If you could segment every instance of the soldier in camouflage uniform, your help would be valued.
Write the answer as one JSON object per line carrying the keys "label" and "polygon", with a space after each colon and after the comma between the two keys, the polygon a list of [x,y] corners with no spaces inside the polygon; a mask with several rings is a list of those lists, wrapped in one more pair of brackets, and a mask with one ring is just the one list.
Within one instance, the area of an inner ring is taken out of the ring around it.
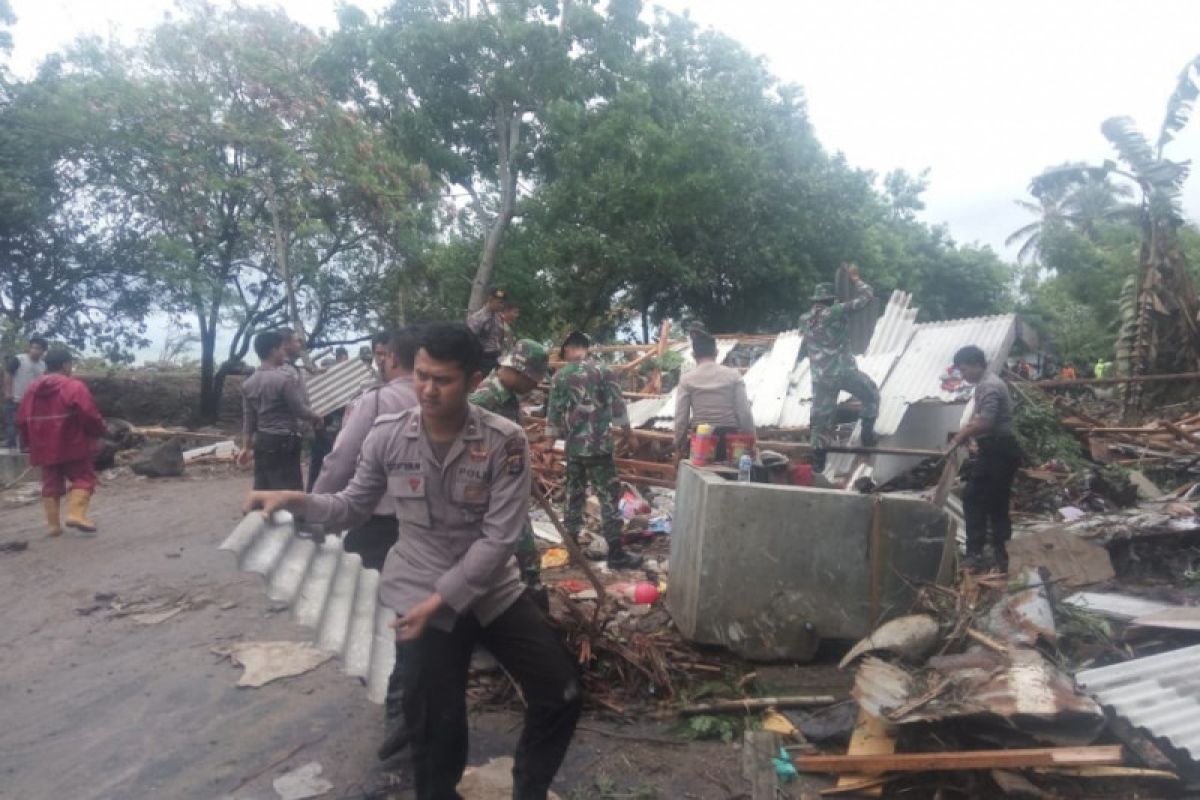
{"label": "soldier in camouflage uniform", "polygon": [[622,523],[618,510],[620,487],[614,456],[613,425],[624,428],[627,436],[630,432],[627,412],[620,388],[604,366],[588,359],[590,342],[586,334],[576,331],[566,337],[559,354],[567,364],[556,373],[552,382],[547,410],[546,438],[564,438],[567,447],[566,486],[568,501],[565,525],[571,536],[576,539],[583,525],[583,514],[589,478],[599,497],[604,537],[608,545],[608,564],[614,568],[635,568],[641,564],[641,558],[623,550],[621,541]]}
{"label": "soldier in camouflage uniform", "polygon": [[[513,349],[501,359],[498,369],[482,382],[469,399],[471,403],[523,425],[519,401],[533,391],[545,376],[548,365],[547,349],[535,341],[525,339],[517,342]],[[540,581],[540,558],[530,522],[527,518],[517,546],[516,555],[524,583],[531,589],[535,600],[544,608],[548,607],[548,596]]]}
{"label": "soldier in camouflage uniform", "polygon": [[829,437],[836,411],[840,391],[847,391],[861,402],[861,443],[872,448],[877,442],[873,427],[879,412],[879,391],[873,380],[857,368],[847,327],[848,315],[869,305],[874,296],[870,286],[861,280],[856,266],[850,265],[849,272],[855,292],[854,298],[845,303],[837,303],[832,284],[821,283],[814,289],[812,309],[800,319],[800,331],[804,338],[800,356],[809,358],[813,390],[813,400],[810,418],[810,440],[813,448],[812,461],[815,470],[824,471]]}

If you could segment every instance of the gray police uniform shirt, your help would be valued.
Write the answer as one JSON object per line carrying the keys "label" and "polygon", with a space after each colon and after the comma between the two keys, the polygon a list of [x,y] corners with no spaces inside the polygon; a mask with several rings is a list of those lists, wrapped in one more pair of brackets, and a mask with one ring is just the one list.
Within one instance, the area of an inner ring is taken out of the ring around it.
{"label": "gray police uniform shirt", "polygon": [[12,372],[11,384],[12,388],[13,401],[19,405],[29,386],[37,379],[43,376],[46,370],[45,359],[35,361],[27,354],[20,354],[15,357],[17,364],[16,370]]}
{"label": "gray police uniform shirt", "polygon": [[675,446],[682,447],[686,442],[690,427],[704,423],[710,424],[718,428],[735,428],[744,433],[754,433],[756,429],[743,378],[738,370],[711,362],[703,362],[681,376],[677,390],[675,418]]}
{"label": "gray police uniform shirt", "polygon": [[976,438],[985,438],[991,436],[1013,436],[1013,403],[1007,386],[1001,378],[989,372],[981,378],[974,391],[974,414],[989,423],[989,427]]}
{"label": "gray police uniform shirt", "polygon": [[531,483],[526,438],[521,427],[491,412],[470,405],[465,426],[440,463],[422,428],[420,408],[380,417],[365,441],[354,477],[346,488],[334,495],[310,495],[304,520],[335,528],[352,527],[366,520],[385,493],[395,500],[401,529],[397,544],[389,551],[382,573],[380,599],[401,615],[438,592],[446,603],[429,621],[436,629],[452,631],[459,615],[472,614],[483,625],[488,625],[511,606],[523,592],[513,552],[527,517]]}
{"label": "gray police uniform shirt", "polygon": [[[348,486],[355,472],[365,440],[380,416],[398,413],[418,405],[418,399],[411,376],[403,376],[368,391],[347,408],[342,425],[331,450],[326,456],[312,491],[316,494],[330,494],[340,491]],[[396,510],[392,498],[385,494],[375,509],[375,515],[396,516]]]}
{"label": "gray police uniform shirt", "polygon": [[243,432],[248,437],[258,431],[280,435],[299,434],[312,414],[301,384],[282,367],[260,367],[242,385],[244,421]]}

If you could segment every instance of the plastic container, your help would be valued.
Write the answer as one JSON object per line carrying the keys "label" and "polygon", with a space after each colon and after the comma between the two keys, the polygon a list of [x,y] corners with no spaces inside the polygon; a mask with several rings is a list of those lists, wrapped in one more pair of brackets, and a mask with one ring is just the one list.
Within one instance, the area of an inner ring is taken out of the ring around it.
{"label": "plastic container", "polygon": [[755,436],[751,434],[730,433],[725,435],[726,448],[729,460],[732,465],[739,465],[742,456],[748,454],[753,458],[755,451]]}
{"label": "plastic container", "polygon": [[708,436],[712,436],[713,432],[713,428],[711,424],[703,423],[698,425],[697,424],[696,432],[701,435]]}
{"label": "plastic container", "polygon": [[698,431],[690,436],[690,459],[695,466],[704,466],[712,463],[716,447],[716,438],[711,434],[705,434]]}
{"label": "plastic container", "polygon": [[659,598],[659,590],[655,584],[644,581],[637,582],[619,583],[607,587],[607,591],[617,595],[631,603],[648,605],[657,602]]}
{"label": "plastic container", "polygon": [[791,480],[793,485],[800,486],[813,486],[813,470],[811,464],[793,464],[791,467]]}
{"label": "plastic container", "polygon": [[743,453],[738,461],[738,482],[743,483],[747,483],[751,482],[751,476],[753,464],[753,458],[747,453]]}

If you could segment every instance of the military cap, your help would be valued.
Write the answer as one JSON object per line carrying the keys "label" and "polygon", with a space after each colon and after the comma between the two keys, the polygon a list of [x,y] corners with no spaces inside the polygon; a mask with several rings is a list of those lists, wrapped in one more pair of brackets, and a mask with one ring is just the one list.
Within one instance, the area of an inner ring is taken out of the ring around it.
{"label": "military cap", "polygon": [[540,382],[545,376],[548,367],[549,357],[546,348],[537,342],[529,339],[521,339],[516,344],[514,348],[500,360],[499,365],[509,367],[516,370],[535,382]]}

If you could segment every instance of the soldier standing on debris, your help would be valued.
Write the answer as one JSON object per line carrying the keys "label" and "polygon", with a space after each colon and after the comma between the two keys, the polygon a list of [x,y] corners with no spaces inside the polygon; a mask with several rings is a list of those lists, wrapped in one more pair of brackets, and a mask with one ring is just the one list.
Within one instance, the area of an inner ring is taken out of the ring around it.
{"label": "soldier standing on debris", "polygon": [[583,332],[573,331],[560,347],[560,357],[568,363],[554,375],[548,400],[545,438],[555,440],[561,436],[566,440],[566,476],[567,510],[564,522],[567,530],[576,540],[582,528],[589,479],[597,494],[601,511],[603,534],[608,546],[608,563],[611,568],[630,569],[640,566],[641,558],[624,550],[621,542],[622,522],[619,511],[620,484],[614,459],[613,425],[623,428],[625,437],[632,435],[621,390],[606,367],[588,359],[590,340]]}
{"label": "soldier standing on debris", "polygon": [[855,292],[854,298],[845,303],[838,303],[832,285],[828,283],[817,284],[813,294],[813,308],[800,319],[800,331],[804,338],[800,357],[809,357],[813,391],[813,399],[810,417],[810,437],[813,469],[823,472],[840,391],[847,391],[860,401],[861,442],[864,447],[874,447],[877,443],[874,428],[879,409],[879,391],[873,380],[858,369],[852,349],[847,323],[850,314],[868,306],[874,296],[870,286],[861,280],[857,266],[850,263],[847,270]]}
{"label": "soldier standing on debris", "polygon": [[88,532],[96,531],[96,527],[87,517],[87,510],[97,482],[92,459],[93,443],[107,431],[103,419],[86,384],[72,377],[72,355],[64,349],[55,349],[44,357],[46,373],[32,382],[26,390],[17,412],[17,421],[23,441],[29,444],[31,464],[42,468],[42,494],[49,535],[56,536],[62,533],[60,522],[60,500],[65,493],[69,499],[66,526]]}
{"label": "soldier standing on debris", "polygon": [[1013,403],[1007,386],[997,375],[987,372],[986,354],[977,346],[966,346],[956,352],[953,362],[965,381],[974,385],[974,412],[970,421],[952,439],[949,446],[950,452],[973,437],[979,451],[968,472],[962,498],[967,540],[965,566],[970,569],[980,569],[990,526],[992,550],[1001,571],[1007,571],[1008,561],[1006,547],[1012,531],[1009,509],[1012,486],[1021,460],[1021,452],[1013,431]]}
{"label": "soldier standing on debris", "polygon": [[380,591],[381,602],[397,612],[397,658],[404,663],[404,714],[411,738],[417,800],[453,799],[466,764],[468,741],[466,693],[469,664],[476,643],[483,644],[519,685],[526,705],[525,726],[515,753],[513,798],[544,800],[570,744],[582,705],[579,671],[561,639],[521,585],[513,556],[528,510],[530,471],[525,433],[511,421],[469,404],[468,397],[481,381],[479,341],[464,325],[441,323],[424,327],[414,373],[420,407],[379,418],[365,441],[355,474],[347,489],[333,495],[306,495],[300,492],[251,492],[246,509],[261,508],[266,515],[284,507],[306,520],[337,528],[366,519],[385,494],[396,499],[403,533],[385,563]]}
{"label": "soldier standing on debris", "polygon": [[687,447],[689,431],[699,424],[709,423],[719,437],[715,455],[718,462],[726,458],[725,434],[734,433],[755,434],[753,415],[742,376],[738,370],[716,364],[717,348],[715,339],[701,328],[693,327],[691,334],[692,350],[697,366],[682,375],[678,384],[675,417],[675,449],[680,458]]}
{"label": "soldier standing on debris", "polygon": [[503,289],[493,288],[485,305],[469,316],[467,321],[468,326],[480,340],[483,350],[483,360],[481,370],[486,378],[495,369],[504,350],[504,340],[506,324],[503,315],[508,295]]}
{"label": "soldier standing on debris", "polygon": [[[525,339],[517,342],[513,349],[501,359],[498,369],[483,381],[469,399],[472,403],[522,426],[520,401],[535,389],[544,378],[548,367],[548,353],[543,346],[532,340]],[[519,539],[516,553],[522,579],[539,605],[548,611],[548,594],[540,579],[540,557],[528,517]]]}
{"label": "soldier standing on debris", "polygon": [[279,489],[302,489],[304,485],[300,462],[303,426],[307,421],[319,426],[322,420],[312,412],[305,397],[302,384],[294,374],[296,368],[286,366],[285,338],[280,331],[266,331],[255,336],[254,348],[262,364],[243,385],[243,449],[238,458],[239,465],[247,466],[252,456],[254,463],[254,488],[262,490]]}

